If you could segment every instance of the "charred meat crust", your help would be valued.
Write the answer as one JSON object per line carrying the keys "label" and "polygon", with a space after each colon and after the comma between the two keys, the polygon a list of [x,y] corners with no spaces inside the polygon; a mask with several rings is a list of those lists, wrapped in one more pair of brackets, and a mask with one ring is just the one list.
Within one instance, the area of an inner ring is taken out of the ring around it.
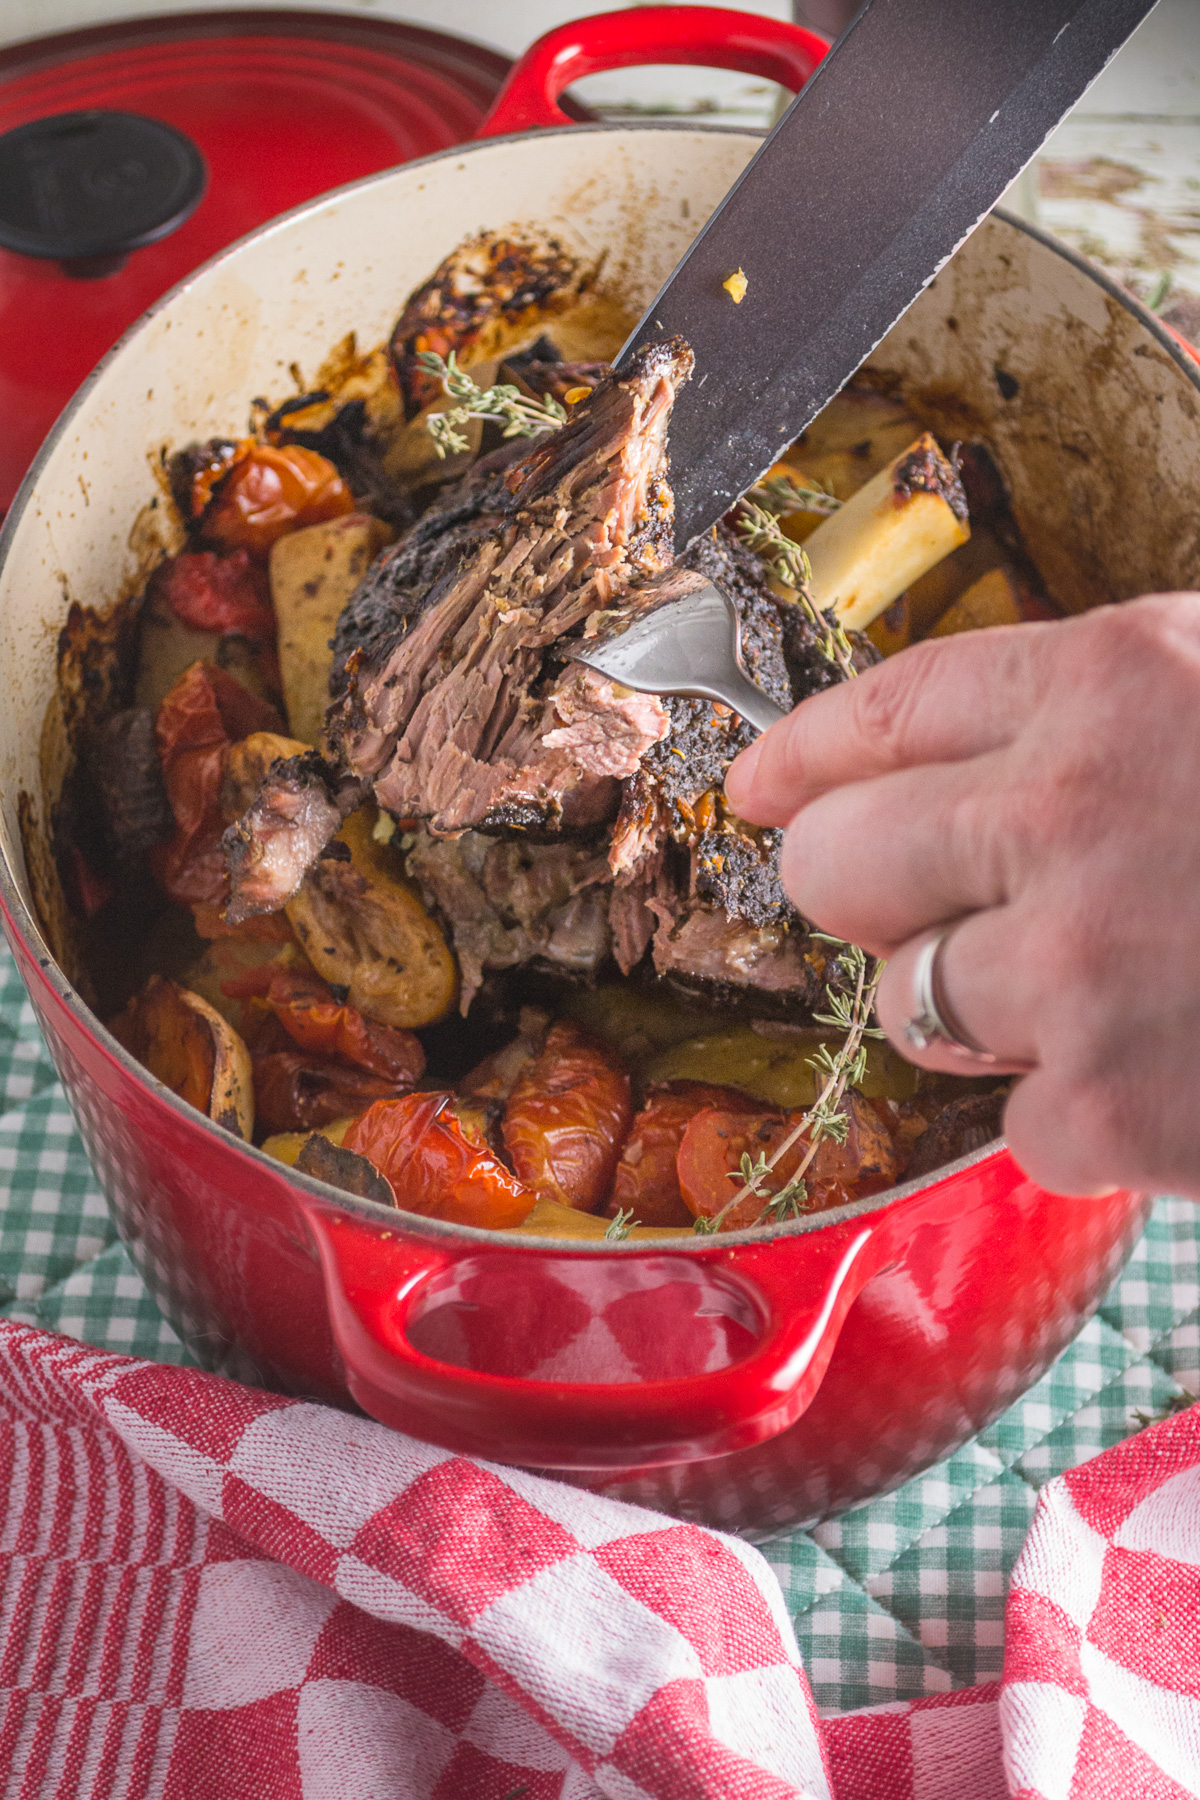
{"label": "charred meat crust", "polygon": [[421,369],[415,358],[424,350],[443,355],[473,351],[484,357],[502,346],[489,340],[547,313],[563,309],[580,295],[591,273],[552,236],[481,233],[457,247],[426,282],[411,294],[394,328],[389,348],[403,399],[406,418],[411,419],[441,393],[439,384]]}
{"label": "charred meat crust", "polygon": [[[373,782],[379,803],[397,816],[427,818],[436,835],[473,827],[515,808],[531,808],[552,826],[562,817],[567,795],[582,790],[584,816],[599,823],[589,787],[595,781],[633,772],[640,750],[667,730],[658,702],[623,703],[603,681],[581,690],[579,671],[563,667],[569,638],[592,612],[614,605],[635,581],[658,573],[670,558],[671,496],[666,481],[665,435],[674,393],[691,369],[691,352],[678,341],[640,351],[628,376],[605,380],[562,428],[525,451],[488,495],[501,516],[498,525],[479,516],[477,494],[468,498],[471,548],[438,578],[382,666],[361,654],[344,662],[349,691],[326,723],[330,741],[355,775]],[[630,743],[625,764],[615,766],[581,716],[588,708],[608,713]],[[376,610],[350,603],[355,617],[375,626],[373,642],[386,641]],[[452,551],[443,541],[435,547],[438,563]]]}
{"label": "charred meat crust", "polygon": [[431,604],[438,581],[455,571],[466,556],[502,527],[514,508],[504,478],[510,466],[528,451],[526,442],[516,439],[476,462],[462,478],[446,485],[409,531],[376,561],[340,615],[334,634],[330,689],[334,702],[345,698],[358,665],[381,666],[393,652],[416,617]]}
{"label": "charred meat crust", "polygon": [[970,1094],[953,1101],[942,1109],[917,1139],[904,1178],[909,1180],[929,1174],[948,1163],[983,1147],[1001,1134],[1008,1087],[984,1094]]}
{"label": "charred meat crust", "polygon": [[956,456],[946,460],[929,435],[898,464],[893,477],[893,493],[903,502],[919,491],[932,493],[946,502],[959,520],[966,524],[969,515],[966,495],[959,474]]}
{"label": "charred meat crust", "polygon": [[596,362],[575,362],[538,360],[530,358],[509,358],[502,366],[501,379],[514,380],[535,398],[544,399],[547,394],[564,404],[571,395],[571,403],[578,403],[581,390],[593,390],[610,374],[610,365]]}
{"label": "charred meat crust", "polygon": [[310,868],[321,857],[347,815],[362,799],[362,790],[312,750],[274,763],[248,812],[224,833],[223,843],[230,880],[230,898],[225,912],[229,924],[238,924],[256,915],[278,911],[296,894]]}
{"label": "charred meat crust", "polygon": [[753,839],[740,835],[737,831],[712,829],[702,832],[692,848],[691,891],[699,898],[721,908],[728,917],[737,917],[756,927],[782,921],[793,922],[800,918],[782,886],[778,869],[784,833],[771,829],[760,830]]}
{"label": "charred meat crust", "polygon": [[[778,870],[781,833],[754,830],[727,815],[720,803],[725,774],[734,757],[753,740],[754,733],[736,713],[705,700],[671,697],[664,701],[671,719],[670,733],[645,753],[637,776],[625,784],[622,810],[615,829],[614,872],[619,882],[636,879],[642,869],[655,870],[655,859],[668,844],[690,850],[690,866],[668,853],[667,872],[680,918],[698,902],[719,906],[730,919],[737,917],[758,928],[769,923],[798,924],[798,916],[783,891]],[[717,582],[733,600],[739,615],[744,660],[753,678],[780,706],[789,707],[840,678],[819,647],[817,634],[800,607],[776,596],[760,563],[724,524],[692,546],[683,561],[703,579]],[[869,642],[852,633],[856,661],[865,666],[879,658]]]}

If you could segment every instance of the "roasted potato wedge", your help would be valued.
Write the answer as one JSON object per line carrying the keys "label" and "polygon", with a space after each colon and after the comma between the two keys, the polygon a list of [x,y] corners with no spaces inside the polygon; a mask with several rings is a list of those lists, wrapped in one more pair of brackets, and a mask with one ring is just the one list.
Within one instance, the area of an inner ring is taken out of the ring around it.
{"label": "roasted potato wedge", "polygon": [[[502,1229],[527,1235],[554,1237],[568,1237],[597,1241],[604,1239],[612,1223],[609,1218],[584,1213],[550,1199],[538,1199],[523,1222]],[[625,1241],[639,1241],[658,1238],[674,1238],[693,1235],[691,1227],[643,1227],[633,1226]]]}
{"label": "roasted potato wedge", "polygon": [[630,1065],[636,1067],[654,1054],[698,1035],[712,1011],[677,999],[672,994],[646,990],[617,983],[608,983],[592,988],[580,987],[569,991],[562,1002],[565,1013],[617,1049]]}
{"label": "roasted potato wedge", "polygon": [[376,808],[367,805],[348,817],[336,838],[349,852],[347,861],[325,855],[284,910],[314,969],[334,986],[346,989],[349,1004],[382,1023],[409,1029],[431,1024],[446,1014],[454,1004],[458,983],[456,963],[440,928],[405,875],[399,849],[375,839]]}
{"label": "roasted potato wedge", "polygon": [[[689,1039],[661,1052],[646,1065],[642,1073],[648,1085],[677,1080],[699,1081],[736,1089],[773,1106],[794,1110],[811,1104],[817,1093],[817,1077],[810,1061],[822,1041],[821,1032],[783,1026],[778,1034],[748,1025]],[[908,1099],[916,1090],[918,1072],[885,1043],[870,1039],[867,1052],[867,1071],[860,1090],[869,1098]]]}
{"label": "roasted potato wedge", "polygon": [[334,1145],[340,1147],[348,1130],[356,1121],[355,1116],[345,1116],[319,1128],[318,1133],[300,1132],[290,1132],[278,1133],[266,1138],[261,1146],[265,1153],[290,1167],[294,1167],[305,1145],[313,1135],[320,1135]]}
{"label": "roasted potato wedge", "polygon": [[270,586],[277,623],[278,654],[288,724],[293,735],[314,746],[320,742],[328,696],[328,678],[332,655],[330,643],[339,614],[390,534],[378,519],[366,514],[355,513],[289,533],[275,542],[270,555]]}
{"label": "roasted potato wedge", "polygon": [[[482,388],[491,385],[499,359],[529,344],[549,320],[576,307],[596,271],[569,252],[556,238],[536,230],[516,229],[502,233],[480,231],[457,246],[427,281],[410,294],[388,344],[409,426],[395,435],[383,459],[389,476],[412,485],[436,467],[443,477],[460,467],[457,457],[441,462],[423,422],[429,411],[442,411],[449,405],[438,380],[420,364],[421,353],[452,354]],[[476,452],[479,435],[477,422],[465,432]]]}
{"label": "roasted potato wedge", "polygon": [[1007,570],[998,568],[981,577],[952,605],[928,634],[933,639],[998,625],[1016,624],[1022,621],[1021,598],[1018,585]]}
{"label": "roasted potato wedge", "polygon": [[229,1131],[250,1141],[254,1122],[253,1082],[249,1052],[239,1034],[204,998],[159,975],[152,975],[142,990],[110,1024],[114,1035],[138,1061],[177,1095]]}

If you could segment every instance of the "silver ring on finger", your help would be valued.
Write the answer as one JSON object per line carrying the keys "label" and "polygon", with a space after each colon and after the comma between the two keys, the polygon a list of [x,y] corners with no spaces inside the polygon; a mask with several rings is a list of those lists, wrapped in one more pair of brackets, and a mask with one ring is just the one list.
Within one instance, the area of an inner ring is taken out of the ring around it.
{"label": "silver ring on finger", "polygon": [[994,1064],[1002,1059],[981,1045],[960,1022],[946,996],[941,969],[942,953],[955,925],[942,928],[926,938],[917,954],[912,973],[912,1013],[903,1027],[905,1039],[919,1051],[942,1048],[984,1064]]}

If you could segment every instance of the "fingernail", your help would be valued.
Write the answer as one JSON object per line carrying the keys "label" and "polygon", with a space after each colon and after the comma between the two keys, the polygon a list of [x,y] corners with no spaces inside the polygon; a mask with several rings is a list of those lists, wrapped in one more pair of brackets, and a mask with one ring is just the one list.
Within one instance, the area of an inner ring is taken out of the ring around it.
{"label": "fingernail", "polygon": [[762,744],[761,737],[740,753],[727,771],[725,786],[727,796],[736,808],[739,803],[739,796],[742,801],[748,800],[752,789]]}

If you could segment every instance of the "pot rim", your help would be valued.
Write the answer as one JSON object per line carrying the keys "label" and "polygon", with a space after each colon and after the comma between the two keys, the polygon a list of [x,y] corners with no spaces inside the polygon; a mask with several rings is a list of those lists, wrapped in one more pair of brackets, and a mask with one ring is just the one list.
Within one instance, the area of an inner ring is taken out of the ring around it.
{"label": "pot rim", "polygon": [[[57,1000],[118,1068],[135,1079],[190,1124],[328,1209],[350,1213],[369,1223],[395,1226],[399,1210],[404,1232],[438,1241],[501,1248],[520,1254],[595,1255],[707,1255],[804,1235],[894,1207],[952,1180],[975,1165],[1008,1154],[1002,1136],[932,1173],[847,1205],[780,1224],[712,1235],[638,1241],[529,1236],[452,1224],[350,1195],[267,1156],[261,1148],[238,1139],[174,1094],[125,1050],[66,978],[22,893],[6,845],[0,842],[0,904],[8,924]],[[561,125],[473,141],[390,168],[333,189],[248,232],[185,276],[141,314],[100,360],[64,407],[25,475],[0,530],[0,573],[5,567],[13,539],[49,459],[93,387],[147,324],[211,271],[235,257],[247,243],[265,238],[341,199],[427,165],[519,142],[558,136]],[[1200,365],[1143,303],[1094,263],[1046,231],[997,206],[991,215],[1025,234],[1090,278],[1147,329],[1200,394]],[[744,127],[665,118],[664,120],[579,122],[568,129],[595,135],[647,131],[692,132],[761,138],[767,134]]]}

